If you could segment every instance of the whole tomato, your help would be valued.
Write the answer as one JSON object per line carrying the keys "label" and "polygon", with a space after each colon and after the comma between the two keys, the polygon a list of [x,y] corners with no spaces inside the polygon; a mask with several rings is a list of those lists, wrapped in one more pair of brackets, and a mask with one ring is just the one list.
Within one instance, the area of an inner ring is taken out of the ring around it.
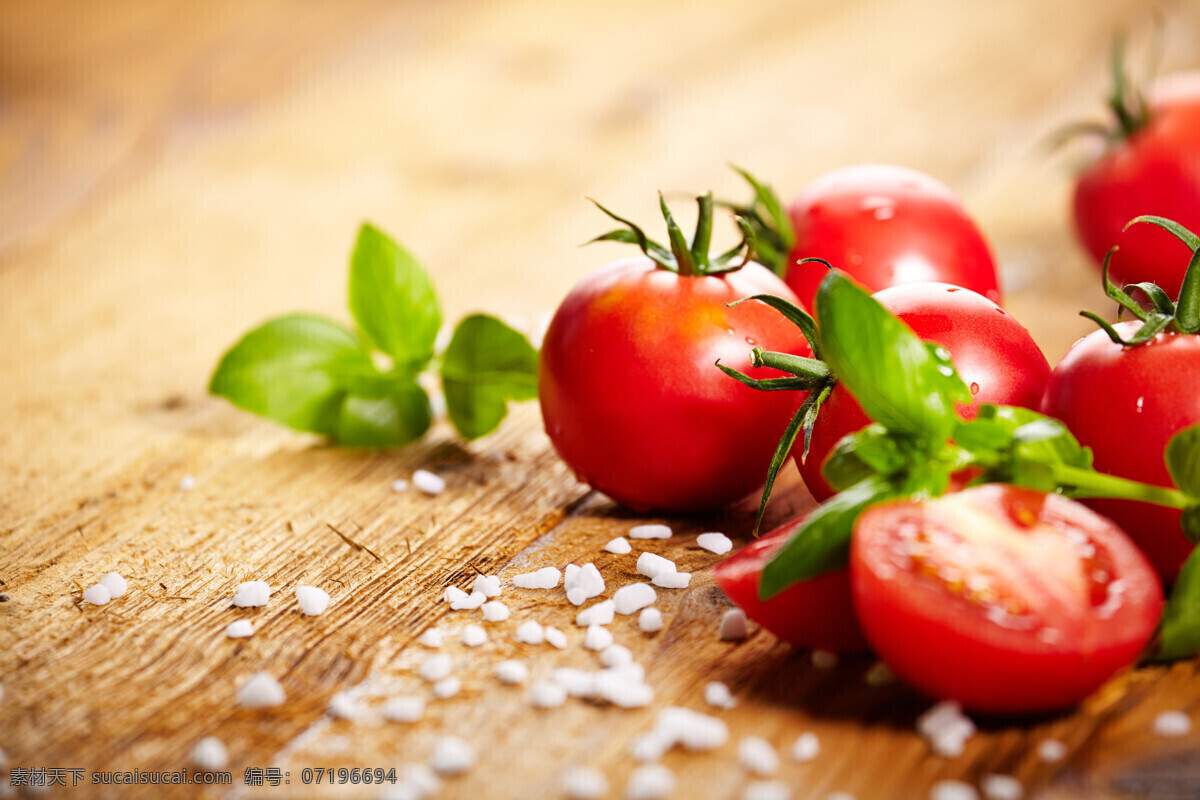
{"label": "whole tomato", "polygon": [[[713,364],[718,360],[757,377],[776,377],[778,372],[750,367],[748,351],[756,345],[808,357],[811,351],[802,334],[783,317],[759,301],[728,305],[761,292],[795,299],[784,283],[767,269],[753,262],[737,267],[732,252],[711,260],[707,251],[712,209],[711,198],[705,195],[690,251],[675,227],[671,251],[652,243],[630,222],[630,231],[618,231],[600,238],[643,242],[648,256],[615,261],[588,276],[572,289],[553,316],[540,353],[539,395],[545,430],[561,458],[581,481],[635,510],[691,511],[716,508],[738,500],[763,484],[776,442],[804,397],[793,392],[759,392],[726,377]],[[663,204],[669,227],[675,226]]]}
{"label": "whole tomato", "polygon": [[[958,372],[972,392],[972,403],[960,405],[957,412],[965,419],[973,419],[979,405],[988,403],[1038,408],[1051,367],[1028,331],[1013,316],[989,299],[971,291],[941,283],[913,283],[888,288],[873,294],[880,303],[912,328],[922,339],[942,345],[950,354]],[[866,426],[870,421],[855,400],[841,385],[835,385],[816,418],[806,459],[801,448],[794,448],[794,456],[807,487],[818,501],[824,501],[834,493],[820,472],[825,458],[841,438]]]}
{"label": "whole tomato", "polygon": [[1151,226],[1125,227],[1136,216],[1153,215],[1169,218],[1193,230],[1200,230],[1200,74],[1186,73],[1161,82],[1146,101],[1126,87],[1122,71],[1118,65],[1118,87],[1109,103],[1117,123],[1104,135],[1105,151],[1078,176],[1073,193],[1073,219],[1078,236],[1098,266],[1111,248],[1120,246],[1111,259],[1110,276],[1119,285],[1152,281],[1173,297],[1179,292],[1187,262],[1185,245],[1165,231]]}

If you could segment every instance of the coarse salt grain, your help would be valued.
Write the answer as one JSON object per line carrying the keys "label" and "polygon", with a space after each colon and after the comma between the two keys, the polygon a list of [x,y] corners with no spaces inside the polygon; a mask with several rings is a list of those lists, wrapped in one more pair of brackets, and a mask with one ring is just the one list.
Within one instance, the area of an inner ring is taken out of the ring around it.
{"label": "coarse salt grain", "polygon": [[469,596],[468,593],[457,587],[449,586],[445,590],[443,596],[443,600],[447,602],[452,603],[456,601],[465,599]]}
{"label": "coarse salt grain", "polygon": [[101,584],[96,584],[83,591],[82,596],[85,602],[96,606],[107,604],[111,599],[111,595],[108,589]]}
{"label": "coarse salt grain", "polygon": [[195,478],[191,475],[185,475],[180,479],[179,490],[185,492],[190,491],[195,488],[196,484]]}
{"label": "coarse salt grain", "polygon": [[728,727],[724,721],[718,718],[681,707],[668,707],[661,710],[656,717],[655,732],[666,741],[682,745],[686,750],[696,752],[713,750],[724,744],[728,739],[729,734]]}
{"label": "coarse salt grain", "polygon": [[485,620],[491,622],[500,622],[508,619],[510,615],[507,605],[500,601],[490,601],[480,606]]}
{"label": "coarse salt grain", "polygon": [[671,560],[650,552],[643,552],[639,557],[636,566],[638,574],[644,575],[652,580],[660,574],[677,572],[677,565]]}
{"label": "coarse salt grain", "polygon": [[461,689],[461,680],[455,676],[450,676],[436,682],[432,688],[432,693],[435,698],[442,699],[447,699],[458,694]]}
{"label": "coarse salt grain", "polygon": [[191,751],[191,762],[201,770],[211,772],[225,769],[229,762],[227,750],[222,742],[214,736],[207,736],[196,742]]}
{"label": "coarse salt grain", "polygon": [[300,585],[295,588],[295,596],[303,614],[307,616],[316,616],[324,613],[330,603],[330,597],[328,593],[317,587],[305,585]]}
{"label": "coarse salt grain", "polygon": [[603,773],[596,769],[584,767],[577,767],[567,770],[562,777],[562,784],[563,792],[568,800],[598,800],[608,793],[608,782],[606,777]]}
{"label": "coarse salt grain", "polygon": [[485,643],[488,637],[486,631],[478,625],[471,624],[464,627],[461,636],[461,640],[463,644],[469,647],[477,647]]}
{"label": "coarse salt grain", "polygon": [[237,692],[237,704],[246,708],[266,708],[280,705],[287,699],[283,688],[276,679],[266,672],[261,671],[254,674],[241,685]]}
{"label": "coarse salt grain", "polygon": [[506,660],[496,664],[495,673],[498,679],[503,683],[510,685],[520,684],[527,680],[529,672],[527,667],[524,663],[513,660]]}
{"label": "coarse salt grain", "polygon": [[957,757],[964,752],[966,741],[975,734],[976,728],[972,720],[963,714],[961,705],[954,701],[941,701],[933,706],[917,719],[917,732],[929,741],[932,751],[937,755],[949,758]]}
{"label": "coarse salt grain", "polygon": [[773,776],[779,769],[779,758],[774,748],[769,741],[761,737],[755,736],[746,736],[739,742],[738,751],[739,763],[743,769],[756,775],[764,777]]}
{"label": "coarse salt grain", "polygon": [[737,702],[729,688],[725,683],[718,681],[708,682],[705,688],[705,700],[707,704],[711,706],[728,710],[736,707]]}
{"label": "coarse salt grain", "polygon": [[252,636],[254,632],[253,626],[251,621],[246,619],[242,619],[231,622],[226,626],[225,633],[228,638],[246,638]]}
{"label": "coarse salt grain", "polygon": [[474,766],[476,759],[475,751],[468,743],[459,737],[451,736],[442,736],[437,741],[430,762],[431,767],[439,774],[448,775],[460,774],[467,771]]}
{"label": "coarse salt grain", "polygon": [[986,774],[980,780],[980,787],[986,800],[1021,800],[1024,795],[1024,788],[1020,781],[1013,776],[1000,774]]}
{"label": "coarse salt grain", "polygon": [[972,785],[958,780],[947,779],[935,782],[931,787],[929,796],[930,800],[979,800],[979,796],[976,790]]}
{"label": "coarse salt grain", "polygon": [[423,646],[429,648],[440,648],[444,643],[445,637],[443,631],[437,628],[429,628],[419,637],[418,642]]}
{"label": "coarse salt grain", "polygon": [[331,697],[326,709],[327,713],[333,718],[338,719],[352,720],[359,716],[360,710],[358,704],[354,701],[350,695],[345,692],[338,692]]}
{"label": "coarse salt grain", "polygon": [[475,610],[480,608],[487,600],[487,595],[480,591],[474,591],[466,597],[455,600],[450,603],[451,610]]}
{"label": "coarse salt grain", "polygon": [[652,583],[655,586],[670,589],[680,589],[687,588],[690,582],[691,574],[687,573],[671,572],[673,573],[662,573],[653,578]]}
{"label": "coarse salt grain", "polygon": [[631,552],[632,547],[628,540],[623,537],[616,537],[608,542],[605,546],[604,550],[611,553],[618,554],[627,554]]}
{"label": "coarse salt grain", "polygon": [[622,587],[617,590],[612,599],[614,604],[613,608],[617,614],[626,615],[632,614],[654,603],[657,599],[657,593],[649,584],[641,583],[635,583]]}
{"label": "coarse salt grain", "polygon": [[568,566],[564,583],[568,600],[574,605],[578,606],[587,600],[598,596],[605,591],[605,582],[598,569],[593,563],[587,563],[581,568],[572,569],[575,565]]}
{"label": "coarse salt grain", "polygon": [[425,715],[425,697],[417,697],[415,693],[408,696],[400,697],[393,697],[383,704],[383,719],[392,722],[415,722]]}
{"label": "coarse salt grain", "polygon": [[402,479],[397,479],[391,482],[390,488],[393,492],[400,493],[407,491],[409,487],[409,481]]}
{"label": "coarse salt grain", "polygon": [[557,649],[565,649],[568,645],[567,635],[561,630],[555,627],[547,626],[543,630],[544,638],[546,642]]}
{"label": "coarse salt grain", "polygon": [[404,785],[412,787],[418,798],[428,798],[440,793],[442,789],[442,782],[438,777],[435,771],[427,764],[406,764],[401,771],[401,781]]}
{"label": "coarse salt grain", "polygon": [[719,627],[719,639],[729,641],[745,639],[748,634],[748,625],[745,613],[740,608],[734,608],[726,611],[722,617]]}
{"label": "coarse salt grain", "polygon": [[583,698],[591,698],[595,696],[595,673],[571,667],[562,667],[554,670],[553,675],[554,681],[564,688],[569,696]]}
{"label": "coarse salt grain", "polygon": [[662,630],[663,626],[663,620],[661,612],[656,608],[644,608],[639,615],[639,628],[646,633],[653,633]]}
{"label": "coarse salt grain", "polygon": [[675,787],[675,781],[674,774],[667,768],[661,765],[653,764],[638,766],[631,774],[626,789],[626,800],[660,800],[671,794]]}
{"label": "coarse salt grain", "polygon": [[618,644],[612,644],[600,653],[600,663],[606,667],[615,667],[624,666],[633,663],[633,657],[631,651],[627,648]]}
{"label": "coarse salt grain", "polygon": [[544,639],[544,630],[542,625],[535,621],[530,620],[522,623],[517,629],[515,633],[515,637],[518,642],[537,645],[543,643]]}
{"label": "coarse salt grain", "polygon": [[1152,729],[1155,735],[1162,737],[1178,737],[1187,735],[1191,731],[1192,725],[1190,717],[1184,711],[1164,711],[1157,715],[1153,722]]}
{"label": "coarse salt grain", "polygon": [[732,548],[732,542],[730,538],[723,533],[715,532],[698,534],[697,541],[697,545],[703,549],[718,555],[722,555],[729,552]]}
{"label": "coarse salt grain", "polygon": [[820,649],[814,649],[811,654],[811,662],[813,666],[819,669],[826,670],[831,669],[837,666],[839,660],[837,654],[833,652]]}
{"label": "coarse salt grain", "polygon": [[501,595],[502,591],[501,582],[499,576],[485,576],[480,574],[476,576],[473,585],[473,592],[482,592],[488,599],[492,599]]}
{"label": "coarse salt grain", "polygon": [[558,586],[562,574],[556,567],[545,567],[534,572],[517,575],[513,577],[513,584],[519,588],[534,589],[551,589]]}
{"label": "coarse salt grain", "polygon": [[612,633],[602,626],[592,625],[587,628],[584,640],[584,647],[590,650],[601,651],[611,646],[614,638]]}
{"label": "coarse salt grain", "polygon": [[791,748],[791,757],[793,761],[802,763],[811,761],[819,755],[820,751],[820,745],[819,740],[816,734],[812,732],[805,732],[798,737]]}
{"label": "coarse salt grain", "polygon": [[122,576],[115,572],[109,572],[100,580],[99,585],[103,586],[109,591],[110,599],[116,599],[126,594],[128,583]]}
{"label": "coarse salt grain", "polygon": [[636,735],[630,742],[630,756],[637,761],[643,763],[659,761],[673,743],[666,741],[652,730]]}
{"label": "coarse salt grain", "polygon": [[419,670],[419,674],[422,679],[431,682],[439,681],[449,676],[453,666],[452,657],[448,654],[438,654],[428,657],[422,664]]}
{"label": "coarse salt grain", "polygon": [[1053,739],[1042,740],[1037,749],[1037,752],[1040,759],[1045,762],[1050,763],[1061,761],[1067,755],[1067,748],[1064,742]]}
{"label": "coarse salt grain", "polygon": [[669,526],[661,524],[647,524],[643,525],[635,526],[629,530],[629,538],[634,539],[669,539],[672,535],[672,530]]}
{"label": "coarse salt grain", "polygon": [[587,627],[593,625],[606,625],[612,623],[614,618],[615,604],[613,600],[605,600],[579,612],[576,616],[575,625],[582,627]]}
{"label": "coarse salt grain", "polygon": [[267,605],[270,595],[270,586],[264,581],[257,580],[240,583],[235,592],[232,603],[238,607],[261,607]]}
{"label": "coarse salt grain", "polygon": [[446,483],[444,479],[435,473],[422,469],[417,469],[412,476],[412,483],[417,489],[426,494],[432,496],[442,493],[446,487]]}
{"label": "coarse salt grain", "polygon": [[529,698],[532,705],[538,708],[551,708],[563,705],[567,698],[567,691],[556,682],[548,680],[540,680],[531,685]]}
{"label": "coarse salt grain", "polygon": [[742,800],[788,800],[791,796],[791,789],[789,785],[781,781],[753,781],[747,785],[742,795]]}

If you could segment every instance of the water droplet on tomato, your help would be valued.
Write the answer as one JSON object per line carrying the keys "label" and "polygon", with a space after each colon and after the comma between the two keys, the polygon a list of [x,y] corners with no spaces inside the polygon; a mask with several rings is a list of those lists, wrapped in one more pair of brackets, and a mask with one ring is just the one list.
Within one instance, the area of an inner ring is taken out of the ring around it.
{"label": "water droplet on tomato", "polygon": [[752,346],[756,346],[756,340],[752,337],[747,336],[745,339],[746,344]]}
{"label": "water droplet on tomato", "polygon": [[1139,396],[1136,401],[1135,408],[1136,406],[1136,413],[1142,413],[1145,397],[1143,396]]}
{"label": "water droplet on tomato", "polygon": [[970,385],[970,391],[973,396],[979,393],[980,387],[977,382],[972,382]]}

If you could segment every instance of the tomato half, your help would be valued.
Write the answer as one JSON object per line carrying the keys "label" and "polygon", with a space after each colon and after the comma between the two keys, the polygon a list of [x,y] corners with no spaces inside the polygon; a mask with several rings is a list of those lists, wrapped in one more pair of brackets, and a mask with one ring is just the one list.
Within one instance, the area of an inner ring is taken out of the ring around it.
{"label": "tomato half", "polygon": [[[1144,345],[1125,347],[1115,343],[1100,329],[1077,341],[1055,369],[1046,385],[1041,411],[1062,420],[1081,443],[1092,449],[1096,470],[1161,486],[1173,486],[1164,458],[1165,445],[1176,432],[1200,422],[1200,336],[1163,332]],[[1128,500],[1087,500],[1088,505],[1110,517],[1129,534],[1154,563],[1165,582],[1172,583],[1193,546],[1182,533],[1180,511]],[[1128,321],[1114,326],[1124,339],[1133,335],[1142,323]]]}
{"label": "tomato half", "polygon": [[827,270],[820,262],[797,263],[801,258],[820,257],[844,272],[873,292],[892,286],[914,282],[937,281],[964,287],[999,301],[996,269],[988,244],[953,192],[938,180],[918,171],[894,165],[859,165],[836,170],[813,180],[787,208],[797,237],[788,258],[787,282],[807,309],[811,310],[817,289]]}
{"label": "tomato half", "polygon": [[855,607],[868,642],[899,677],[932,697],[957,700],[969,709],[992,713],[1035,712],[1066,707],[1084,698],[1120,669],[1133,663],[1155,630],[1163,603],[1162,589],[1150,564],[1133,543],[1112,523],[1081,504],[1061,496],[994,484],[920,502],[894,502],[871,507],[857,521],[852,539],[850,570]]}
{"label": "tomato half", "polygon": [[732,273],[693,277],[658,268],[646,257],[617,261],[587,276],[568,294],[551,321],[541,350],[539,394],[545,430],[560,456],[582,482],[637,510],[655,509],[689,511],[717,508],[741,498],[762,485],[777,441],[803,399],[803,393],[756,391],[730,378],[713,365],[718,360],[755,378],[780,377],[780,372],[750,366],[749,353],[753,346],[805,356],[812,355],[806,339],[792,323],[767,305],[752,300],[729,308],[728,303],[762,292],[795,299],[781,279],[754,262]]}
{"label": "tomato half", "polygon": [[767,601],[759,600],[758,589],[763,567],[792,535],[803,520],[796,520],[785,524],[756,540],[713,567],[713,577],[726,596],[753,620],[779,638],[797,646],[817,648],[837,652],[855,652],[865,650],[866,644],[856,619],[851,598],[849,571],[842,570],[797,583]]}
{"label": "tomato half", "polygon": [[[1014,318],[994,302],[974,292],[941,283],[913,283],[889,288],[875,293],[875,298],[914,330],[923,340],[940,344],[950,352],[958,372],[972,392],[972,403],[959,405],[958,412],[965,419],[973,418],[979,405],[989,403],[1038,408],[1051,367],[1028,331]],[[834,493],[819,471],[826,456],[842,437],[860,429],[870,421],[853,397],[838,385],[826,400],[814,426],[807,459],[801,459],[802,449],[793,450],[805,484],[816,499],[822,501]]]}

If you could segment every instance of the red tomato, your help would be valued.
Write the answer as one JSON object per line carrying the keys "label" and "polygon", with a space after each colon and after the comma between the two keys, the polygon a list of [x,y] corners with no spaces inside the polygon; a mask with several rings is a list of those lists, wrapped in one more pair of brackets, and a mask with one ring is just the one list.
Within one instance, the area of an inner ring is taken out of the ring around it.
{"label": "red tomato", "polygon": [[803,520],[795,520],[780,527],[749,544],[713,568],[714,580],[732,602],[744,610],[748,617],[781,639],[797,646],[817,648],[838,652],[854,652],[866,650],[866,645],[853,610],[848,570],[843,570],[794,584],[768,601],[758,599],[759,580],[764,566],[792,535]]}
{"label": "red tomato", "polygon": [[808,309],[812,309],[816,291],[827,270],[820,262],[796,263],[799,259],[818,256],[849,275],[873,292],[896,285],[920,281],[938,281],[968,288],[998,302],[999,292],[994,262],[986,241],[950,189],[932,177],[912,169],[888,165],[859,165],[833,171],[813,181],[788,207],[797,238],[788,258],[787,282]]}
{"label": "red tomato", "polygon": [[730,378],[713,366],[717,360],[754,377],[779,377],[779,372],[750,367],[749,352],[754,345],[808,357],[812,352],[798,329],[775,310],[755,300],[730,308],[727,303],[763,292],[795,299],[784,283],[768,270],[754,262],[737,271],[714,276],[688,276],[657,268],[648,258],[617,261],[589,275],[571,291],[553,317],[540,354],[539,395],[546,432],[561,457],[581,481],[636,510],[657,509],[687,511],[716,508],[741,498],[762,485],[778,438],[803,399],[803,393],[756,391]]}
{"label": "red tomato", "polygon": [[[886,308],[910,326],[922,339],[942,345],[950,352],[958,372],[973,394],[972,404],[958,407],[959,414],[966,419],[974,418],[978,405],[987,403],[1037,408],[1051,368],[1029,332],[1009,314],[992,301],[974,292],[939,283],[913,283],[882,290],[874,295]],[[853,397],[840,386],[836,386],[823,405],[813,429],[808,458],[801,462],[802,448],[793,450],[805,484],[818,502],[834,494],[819,471],[824,459],[841,438],[860,429],[870,421]]]}
{"label": "red tomato", "polygon": [[[1040,410],[1063,421],[1080,442],[1092,449],[1097,471],[1164,486],[1172,486],[1163,453],[1170,438],[1184,428],[1200,422],[1200,336],[1163,332],[1144,345],[1124,347],[1115,343],[1100,329],[1077,341],[1050,375]],[[1182,533],[1179,511],[1129,500],[1087,500],[1088,505],[1110,517],[1130,535],[1153,562],[1165,582],[1172,583],[1192,547]],[[1128,322],[1114,326],[1125,339],[1131,336],[1142,323]]]}
{"label": "red tomato", "polygon": [[1119,246],[1110,263],[1110,278],[1118,285],[1151,281],[1176,298],[1190,257],[1187,247],[1170,233],[1153,225],[1137,224],[1122,232],[1131,219],[1141,215],[1156,215],[1171,219],[1191,230],[1200,230],[1200,77],[1182,74],[1153,94],[1145,123],[1113,139],[1106,152],[1080,175],[1073,194],[1073,218],[1078,235],[1098,265],[1112,246]]}
{"label": "red tomato", "polygon": [[1077,502],[1058,496],[992,483],[933,500],[886,503],[869,508],[858,518],[852,540],[850,569],[854,604],[868,642],[900,678],[933,697],[957,700],[965,707],[985,713],[1036,712],[1066,707],[1084,698],[1120,669],[1133,663],[1156,629],[1163,601],[1161,587],[1148,561],[1115,525]]}

